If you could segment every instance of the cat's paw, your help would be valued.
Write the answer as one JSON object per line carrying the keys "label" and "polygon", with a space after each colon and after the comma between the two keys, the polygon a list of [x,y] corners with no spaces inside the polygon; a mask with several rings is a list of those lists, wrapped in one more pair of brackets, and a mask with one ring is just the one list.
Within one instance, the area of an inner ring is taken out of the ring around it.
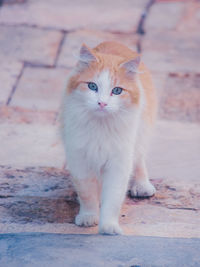
{"label": "cat's paw", "polygon": [[154,195],[156,191],[155,187],[148,181],[142,182],[137,182],[139,181],[135,182],[134,183],[130,191],[130,193],[132,197],[149,197]]}
{"label": "cat's paw", "polygon": [[80,213],[76,216],[75,220],[75,224],[79,226],[83,226],[87,227],[94,226],[98,224],[98,215],[94,213]]}
{"label": "cat's paw", "polygon": [[101,223],[99,226],[99,232],[100,234],[113,235],[119,235],[123,234],[123,232],[118,223],[116,222],[110,222],[108,223]]}

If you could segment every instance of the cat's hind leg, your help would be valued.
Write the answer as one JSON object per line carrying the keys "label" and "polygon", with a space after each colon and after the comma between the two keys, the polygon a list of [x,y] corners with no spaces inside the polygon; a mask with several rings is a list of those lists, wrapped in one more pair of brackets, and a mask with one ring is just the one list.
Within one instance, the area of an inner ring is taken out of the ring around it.
{"label": "cat's hind leg", "polygon": [[136,143],[135,148],[135,158],[132,178],[130,182],[130,193],[132,197],[149,197],[155,194],[156,190],[149,180],[148,171],[147,172],[146,161],[146,156],[149,145],[151,138],[152,133],[152,129],[143,123],[140,126]]}
{"label": "cat's hind leg", "polygon": [[155,187],[153,186],[149,180],[148,174],[146,166],[145,159],[143,158],[141,158],[136,162],[134,172],[134,176],[130,184],[130,193],[132,197],[149,197],[154,195],[156,191]]}

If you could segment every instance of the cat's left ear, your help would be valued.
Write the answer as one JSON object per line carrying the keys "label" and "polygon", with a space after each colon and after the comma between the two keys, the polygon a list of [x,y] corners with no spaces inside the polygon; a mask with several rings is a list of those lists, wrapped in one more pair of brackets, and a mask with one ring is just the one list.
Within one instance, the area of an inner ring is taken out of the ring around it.
{"label": "cat's left ear", "polygon": [[88,65],[93,61],[97,61],[97,59],[92,50],[93,49],[91,49],[84,44],[83,44],[80,50],[79,61],[79,62],[83,64]]}
{"label": "cat's left ear", "polygon": [[137,73],[140,62],[140,56],[137,56],[137,57],[121,64],[121,68],[122,67],[126,70],[127,74],[132,74]]}

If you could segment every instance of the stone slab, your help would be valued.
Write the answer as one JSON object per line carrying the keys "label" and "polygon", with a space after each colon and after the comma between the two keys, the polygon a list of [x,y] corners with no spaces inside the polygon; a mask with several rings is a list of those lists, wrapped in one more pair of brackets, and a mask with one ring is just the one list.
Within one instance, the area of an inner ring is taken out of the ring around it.
{"label": "stone slab", "polygon": [[60,143],[59,131],[57,126],[50,125],[32,124],[16,124],[2,123],[0,126],[0,136],[1,144],[0,157],[0,161],[2,165],[11,165],[12,167],[45,166],[58,167],[62,168],[64,161],[64,153],[63,148]]}
{"label": "stone slab", "polygon": [[56,121],[58,115],[56,111],[50,111],[32,110],[19,107],[11,107],[7,105],[3,105],[1,106],[0,107],[0,123],[5,123],[5,122],[10,124],[13,123],[20,124],[18,123],[27,124],[33,123],[40,124],[54,124]]}
{"label": "stone slab", "polygon": [[200,160],[199,156],[200,146],[200,127],[198,124],[190,123],[183,123],[175,121],[160,120],[157,125],[148,156],[148,166],[151,179],[152,178],[160,178],[169,179],[174,182],[180,183],[183,181],[189,183],[199,183],[200,167]]}
{"label": "stone slab", "polygon": [[199,88],[200,80],[200,73],[198,74],[171,73],[167,78],[164,86],[162,90],[160,101],[160,109],[159,116],[165,119],[170,119],[182,121],[196,122],[200,122],[200,92]]}
{"label": "stone slab", "polygon": [[22,5],[3,6],[1,9],[0,18],[0,23],[15,25],[25,24],[28,25],[35,25],[41,27],[54,28],[68,30],[73,30],[83,28],[97,29],[113,31],[135,31],[144,6],[149,1],[147,0],[137,1],[139,0],[129,1],[118,0],[116,1],[94,1],[90,0],[84,1],[78,0],[74,1],[54,0],[44,1],[46,0],[38,1],[31,0],[33,1],[28,1]]}
{"label": "stone slab", "polygon": [[45,68],[39,67],[35,68],[31,67],[26,67],[21,78],[17,87],[15,93],[12,98],[10,105],[13,106],[18,106],[24,108],[35,110],[48,111],[55,111],[57,112],[60,106],[61,102],[62,94],[67,78],[68,71],[64,69],[58,68]]}
{"label": "stone slab", "polygon": [[165,1],[157,2],[152,5],[152,6],[148,14],[147,18],[145,22],[145,31],[149,33],[151,33],[155,31],[161,31],[174,30],[181,19],[184,12],[185,4],[184,2],[180,1]]}
{"label": "stone slab", "polygon": [[[62,33],[58,31],[44,30],[36,28],[33,28],[22,26],[15,27],[13,26],[0,25],[0,33],[1,31],[0,40],[0,58],[5,57],[14,59],[20,61],[24,61],[29,62],[33,64],[40,64],[53,65],[56,58],[57,53],[59,45],[63,35]],[[15,13],[11,13],[13,18],[19,16]],[[14,8],[14,6],[8,8]]]}
{"label": "stone slab", "polygon": [[175,31],[155,31],[146,34],[142,41],[142,54],[144,62],[146,63],[150,70],[154,71],[172,73],[177,73],[181,72],[186,73],[199,73],[200,67],[200,55],[199,50],[200,36],[196,33],[193,32],[179,33]]}
{"label": "stone slab", "polygon": [[144,237],[122,237],[79,235],[65,235],[34,233],[28,234],[8,234],[0,236],[0,265],[10,267],[19,266],[23,267],[28,266],[32,267],[47,266],[51,267],[56,266],[60,267],[65,266],[106,266],[110,267],[118,266],[123,267],[133,266],[137,267],[142,266],[148,267],[153,266],[157,267],[164,266],[179,267],[188,266],[195,267],[199,266],[200,260],[199,252],[200,246],[200,239],[174,239],[166,238]]}
{"label": "stone slab", "polygon": [[16,83],[18,77],[23,67],[23,65],[22,63],[4,56],[0,56],[1,61],[0,72],[0,105],[6,104],[9,97],[12,91],[12,90]]}
{"label": "stone slab", "polygon": [[104,41],[116,41],[121,42],[123,39],[123,43],[127,45],[132,49],[136,51],[136,45],[138,37],[132,33],[131,34],[121,33],[110,33],[101,31],[93,30],[80,30],[82,31],[78,31],[67,34],[67,35],[62,46],[61,52],[58,59],[58,65],[66,67],[73,67],[76,63],[78,58],[81,45],[84,43],[90,47],[92,48]]}
{"label": "stone slab", "polygon": [[200,2],[195,0],[191,0],[189,1],[185,1],[184,6],[184,11],[183,11],[181,19],[180,18],[179,22],[176,27],[176,30],[180,32],[185,32],[192,31],[197,33],[197,35],[199,31],[200,17]]}

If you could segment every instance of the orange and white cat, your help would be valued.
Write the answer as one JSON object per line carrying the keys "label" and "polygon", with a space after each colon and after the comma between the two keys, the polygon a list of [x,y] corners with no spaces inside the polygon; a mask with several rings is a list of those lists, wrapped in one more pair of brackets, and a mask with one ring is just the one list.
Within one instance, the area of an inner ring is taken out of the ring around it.
{"label": "orange and white cat", "polygon": [[65,148],[68,168],[73,177],[73,181],[80,203],[80,210],[75,219],[75,223],[80,226],[93,226],[99,223],[99,233],[110,234],[118,234],[122,233],[119,223],[120,210],[129,185],[132,196],[152,196],[155,192],[154,186],[150,183],[145,164],[145,157],[148,143],[156,116],[156,96],[149,71],[141,61],[139,55],[123,45],[115,42],[105,42],[92,49],[82,44],[79,60],[68,80],[63,101],[63,137]]}

